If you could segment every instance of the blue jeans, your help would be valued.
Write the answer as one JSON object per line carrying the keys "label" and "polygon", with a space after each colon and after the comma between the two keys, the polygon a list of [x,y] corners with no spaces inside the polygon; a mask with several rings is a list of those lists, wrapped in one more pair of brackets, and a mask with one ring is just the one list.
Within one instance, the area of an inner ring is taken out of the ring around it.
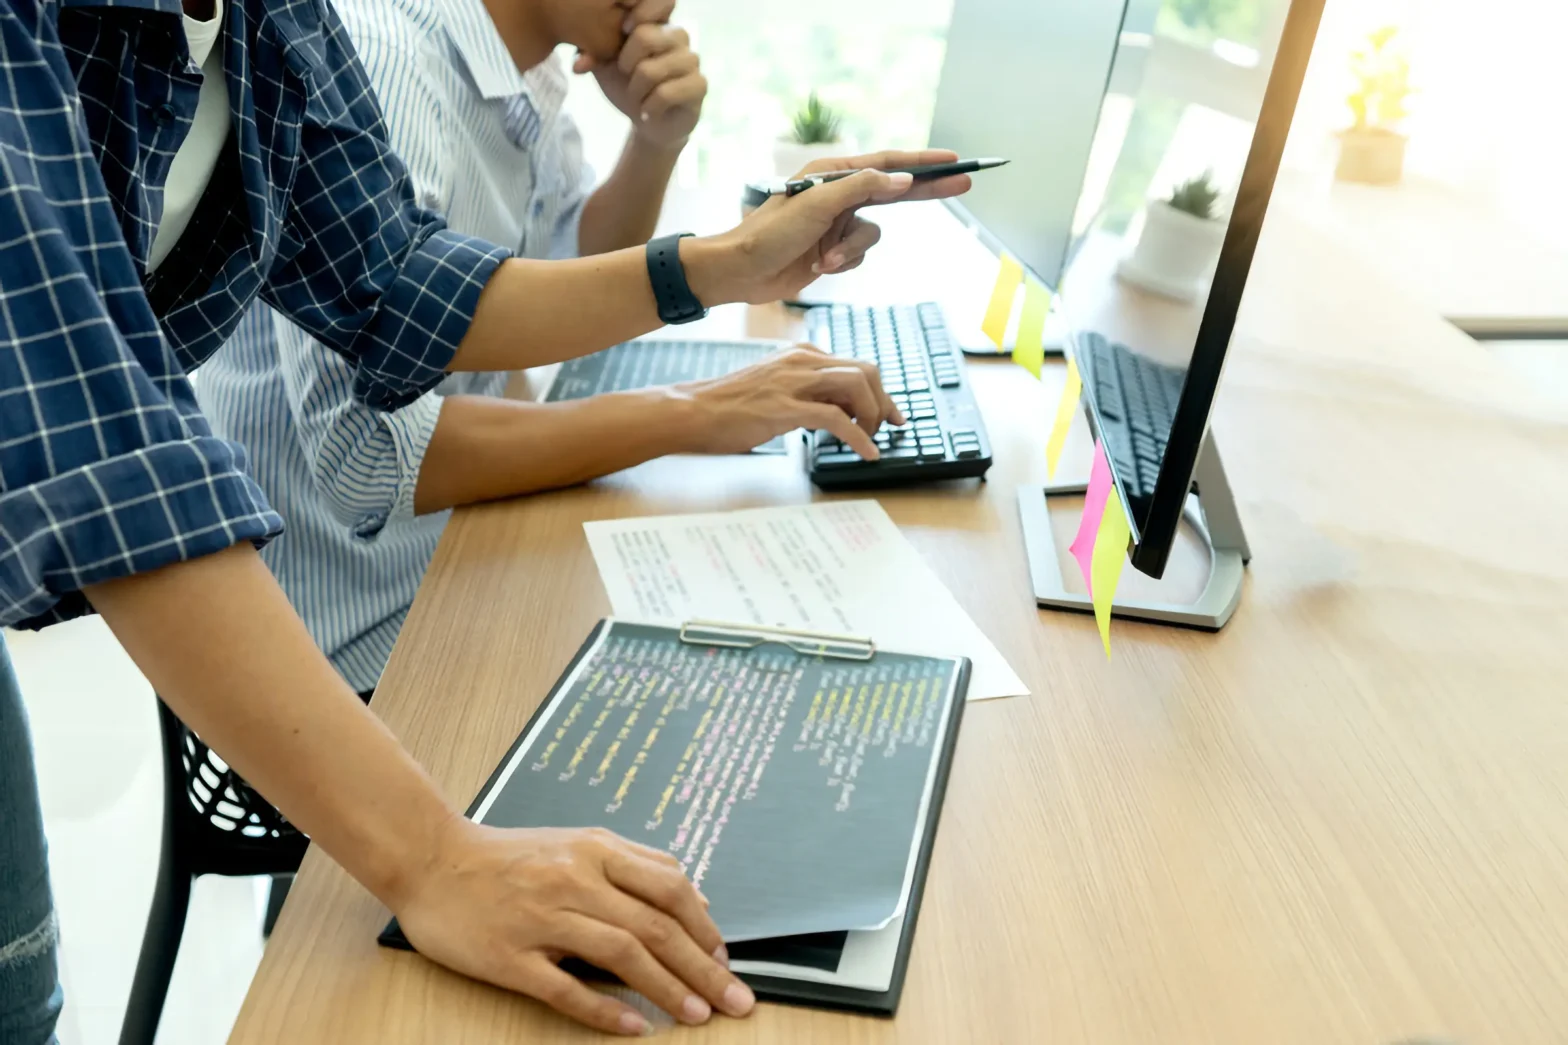
{"label": "blue jeans", "polygon": [[48,876],[45,842],[27,720],[4,640],[0,637],[0,1041],[8,1045],[43,1045],[52,1041],[63,998],[58,976],[57,931]]}

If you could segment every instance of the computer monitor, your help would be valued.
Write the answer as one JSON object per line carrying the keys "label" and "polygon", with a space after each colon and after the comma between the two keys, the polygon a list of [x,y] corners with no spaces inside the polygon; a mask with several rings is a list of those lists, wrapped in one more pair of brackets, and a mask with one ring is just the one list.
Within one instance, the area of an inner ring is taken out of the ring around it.
{"label": "computer monitor", "polygon": [[954,213],[978,230],[990,251],[1011,253],[1048,286],[1055,287],[1070,239],[1070,228],[1127,0],[955,0],[929,141],[967,156],[1005,156],[1014,162],[977,178],[971,192],[949,204]]}
{"label": "computer monitor", "polygon": [[[1149,576],[1161,577],[1195,485],[1215,558],[1215,576],[1197,614],[1160,606],[1160,612],[1126,614],[1218,628],[1229,616],[1240,590],[1241,566],[1249,554],[1207,426],[1240,303],[1325,0],[1246,0],[1224,5],[1132,0],[1155,7],[1152,32],[1125,27],[1119,39],[1078,204],[1058,298],[1069,350],[1083,376],[1085,409],[1106,453],[1132,529],[1131,565]],[[1030,553],[1041,603],[1064,606],[1042,594],[1035,549]],[[1219,33],[1210,21],[1216,11],[1227,15],[1229,28]]]}

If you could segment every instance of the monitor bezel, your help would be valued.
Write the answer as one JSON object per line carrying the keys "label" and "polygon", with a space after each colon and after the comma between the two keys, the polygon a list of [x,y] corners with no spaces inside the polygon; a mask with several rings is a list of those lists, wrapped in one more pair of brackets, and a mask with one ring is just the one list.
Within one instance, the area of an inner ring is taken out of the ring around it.
{"label": "monitor bezel", "polygon": [[[1214,276],[1146,520],[1128,519],[1133,535],[1132,566],[1154,579],[1162,576],[1185,508],[1223,371],[1235,323],[1268,206],[1270,202],[1326,0],[1291,0]],[[1102,428],[1092,389],[1085,385],[1084,406],[1097,440]],[[1115,485],[1124,506],[1130,503],[1114,462],[1109,462]],[[1078,356],[1077,329],[1067,332],[1068,349]]]}

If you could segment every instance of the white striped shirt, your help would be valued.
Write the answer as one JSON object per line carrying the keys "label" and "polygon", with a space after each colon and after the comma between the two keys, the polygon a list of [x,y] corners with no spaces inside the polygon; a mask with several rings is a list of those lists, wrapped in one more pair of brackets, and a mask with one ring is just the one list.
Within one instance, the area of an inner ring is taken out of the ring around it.
{"label": "white striped shirt", "polygon": [[[286,522],[286,533],[261,552],[318,643],[350,685],[362,693],[375,687],[449,514],[412,515],[420,466],[446,394],[501,394],[507,374],[457,375],[405,408],[386,414],[360,406],[352,396],[352,366],[258,302],[231,339],[201,371],[196,395],[218,434],[248,447],[252,474]],[[537,258],[575,256],[580,213],[592,184],[576,128],[563,110],[568,75],[555,56],[526,73],[518,71],[480,0],[335,0],[381,102],[394,149],[407,163],[422,205],[446,214],[451,227]]]}

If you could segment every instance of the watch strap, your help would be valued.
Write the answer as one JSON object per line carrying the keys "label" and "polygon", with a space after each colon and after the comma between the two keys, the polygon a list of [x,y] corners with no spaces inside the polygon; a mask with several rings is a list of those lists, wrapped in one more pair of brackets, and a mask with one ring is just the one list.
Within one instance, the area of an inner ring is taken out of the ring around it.
{"label": "watch strap", "polygon": [[692,233],[677,233],[654,239],[647,244],[646,256],[648,272],[660,318],[665,324],[679,324],[688,323],[704,317],[708,311],[690,289],[679,250],[680,240],[693,235]]}

